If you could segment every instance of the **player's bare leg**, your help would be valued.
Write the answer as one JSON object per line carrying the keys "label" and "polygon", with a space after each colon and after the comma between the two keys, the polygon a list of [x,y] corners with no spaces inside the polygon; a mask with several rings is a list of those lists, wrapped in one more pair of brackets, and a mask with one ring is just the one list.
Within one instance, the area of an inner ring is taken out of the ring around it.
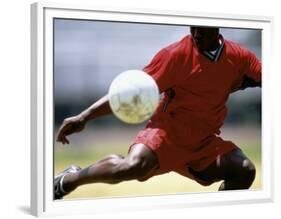
{"label": "player's bare leg", "polygon": [[206,181],[213,182],[224,180],[218,190],[231,190],[248,189],[252,184],[255,178],[255,174],[256,172],[254,164],[246,156],[239,148],[221,156],[217,160],[204,170],[200,172],[190,170],[194,175]]}
{"label": "player's bare leg", "polygon": [[69,173],[64,177],[62,186],[64,191],[68,193],[74,190],[79,186],[87,184],[100,182],[112,184],[121,182],[121,181],[137,179],[144,177],[154,170],[158,167],[158,160],[156,156],[149,148],[142,144],[135,144],[131,149],[127,156],[123,157],[119,155],[110,155],[90,166],[74,173]]}
{"label": "player's bare leg", "polygon": [[247,158],[241,150],[236,150],[232,152],[227,154],[221,158],[222,165],[221,163],[225,179],[224,181],[219,188],[219,190],[226,190],[245,189],[249,189],[252,184],[255,178],[256,172],[256,170],[254,164],[249,160],[251,159]]}

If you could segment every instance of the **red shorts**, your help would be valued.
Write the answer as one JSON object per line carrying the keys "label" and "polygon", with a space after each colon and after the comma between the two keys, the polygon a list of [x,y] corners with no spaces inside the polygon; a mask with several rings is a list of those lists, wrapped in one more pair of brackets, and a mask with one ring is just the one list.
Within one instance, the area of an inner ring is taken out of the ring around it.
{"label": "red shorts", "polygon": [[153,176],[158,175],[173,171],[195,180],[201,184],[206,185],[210,184],[209,182],[205,182],[195,177],[188,172],[188,168],[191,168],[196,171],[202,171],[218,158],[217,157],[231,151],[238,147],[230,141],[226,141],[214,134],[206,134],[207,132],[201,129],[194,129],[188,125],[169,116],[161,113],[152,119],[142,131],[139,132],[135,139],[133,144],[142,143],[151,149],[157,156],[159,163],[159,168],[150,175],[142,179],[138,180],[143,181]]}

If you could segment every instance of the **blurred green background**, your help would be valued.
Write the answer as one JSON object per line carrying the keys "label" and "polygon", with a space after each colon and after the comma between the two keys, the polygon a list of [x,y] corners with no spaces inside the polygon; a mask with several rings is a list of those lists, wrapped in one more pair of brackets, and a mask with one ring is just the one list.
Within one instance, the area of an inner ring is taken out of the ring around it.
{"label": "blurred green background", "polygon": [[[106,93],[113,78],[121,72],[130,69],[142,69],[160,49],[179,40],[189,33],[189,26],[171,25],[97,21],[81,20],[55,19],[54,26],[54,136],[58,135],[57,131],[64,118],[78,114]],[[99,119],[87,126],[85,131],[70,136],[71,145],[65,146],[54,142],[54,169],[56,174],[72,164],[85,167],[110,154],[121,154],[126,155],[128,149],[137,133],[144,125],[125,125],[112,116],[108,116]],[[260,189],[262,185],[261,166],[261,89],[254,88],[237,92],[231,95],[228,102],[228,116],[222,130],[222,137],[235,143],[242,148],[248,157],[253,160],[257,168],[257,176],[251,189]],[[145,182],[131,181],[113,185],[109,185],[100,183],[82,186],[65,198],[96,198],[122,196],[154,195],[163,194],[194,192],[204,192],[217,191],[219,183],[206,187],[201,186],[195,182],[174,173],[170,173],[152,178]],[[261,30],[222,28],[220,30],[225,38],[236,42],[248,48],[261,58]]]}

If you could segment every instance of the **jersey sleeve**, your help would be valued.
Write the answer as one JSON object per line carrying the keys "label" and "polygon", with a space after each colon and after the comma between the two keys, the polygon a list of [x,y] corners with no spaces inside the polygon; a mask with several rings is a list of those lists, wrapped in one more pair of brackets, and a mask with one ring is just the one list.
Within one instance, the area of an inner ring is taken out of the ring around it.
{"label": "jersey sleeve", "polygon": [[172,54],[167,50],[166,49],[162,49],[161,51],[157,53],[148,65],[143,68],[143,71],[147,73],[153,77],[157,84],[161,93],[167,90],[172,87],[175,83],[176,77],[176,73],[179,69],[176,67],[180,65],[177,63],[177,59],[176,55]]}
{"label": "jersey sleeve", "polygon": [[256,58],[255,54],[250,51],[246,49],[242,49],[242,53],[241,64],[240,72],[242,75],[242,79],[240,83],[239,89],[244,89],[250,87],[257,87],[257,86],[261,87],[262,75],[262,70],[261,63],[257,57]]}

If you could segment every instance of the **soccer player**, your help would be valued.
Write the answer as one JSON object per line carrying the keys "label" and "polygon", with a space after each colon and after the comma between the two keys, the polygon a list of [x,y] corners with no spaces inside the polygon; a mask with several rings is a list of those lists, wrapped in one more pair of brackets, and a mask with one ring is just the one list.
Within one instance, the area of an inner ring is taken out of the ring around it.
{"label": "soccer player", "polygon": [[[179,41],[162,49],[143,70],[154,78],[159,88],[160,92],[164,93],[156,112],[148,122],[145,128],[138,133],[126,156],[110,155],[84,169],[76,166],[71,166],[54,179],[54,199],[60,199],[81,185],[100,182],[113,184],[128,180],[135,180],[143,181],[157,175],[173,171],[190,178],[206,186],[218,181],[223,181],[218,190],[229,190],[248,189],[251,185],[255,178],[255,166],[245,155],[237,145],[230,141],[226,141],[219,137],[220,131],[227,113],[226,103],[230,93],[249,87],[261,86],[261,63],[253,53],[233,42],[226,40],[219,32],[219,28],[213,27],[205,27],[191,26],[191,33]],[[65,119],[58,132],[57,141],[65,144],[69,144],[67,136],[73,133],[82,131],[88,121],[93,120],[98,117],[112,113],[108,101],[108,96],[104,96],[90,107],[78,115]]]}

